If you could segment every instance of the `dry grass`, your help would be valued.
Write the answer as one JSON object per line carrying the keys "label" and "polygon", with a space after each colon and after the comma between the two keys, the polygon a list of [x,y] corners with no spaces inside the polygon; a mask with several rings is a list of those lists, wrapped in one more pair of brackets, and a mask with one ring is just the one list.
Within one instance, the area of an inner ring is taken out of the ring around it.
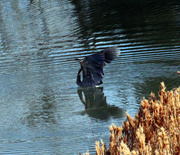
{"label": "dry grass", "polygon": [[180,71],[177,71],[177,72],[179,75],[180,77]]}
{"label": "dry grass", "polygon": [[109,150],[106,149],[102,140],[101,141],[101,148],[98,141],[96,144],[96,151],[97,155],[104,155],[108,154],[113,155],[147,155],[151,154],[158,155],[180,155],[180,88],[169,91],[165,91],[166,88],[163,82],[161,84],[161,89],[159,92],[159,97],[158,101],[152,92],[148,101],[144,97],[141,102],[141,106],[138,113],[136,114],[135,118],[131,118],[127,112],[127,120],[123,124],[123,126],[119,127],[113,125],[109,127],[110,131],[110,139]]}

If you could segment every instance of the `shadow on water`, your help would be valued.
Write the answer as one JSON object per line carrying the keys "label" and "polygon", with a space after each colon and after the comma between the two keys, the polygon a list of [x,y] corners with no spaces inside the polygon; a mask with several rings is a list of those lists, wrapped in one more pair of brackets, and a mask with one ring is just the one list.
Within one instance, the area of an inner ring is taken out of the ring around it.
{"label": "shadow on water", "polygon": [[124,117],[125,113],[125,110],[120,108],[113,105],[108,105],[107,101],[106,100],[106,96],[105,96],[103,91],[103,87],[89,87],[85,88],[79,87],[77,90],[77,92],[82,103],[84,104],[85,108],[85,112],[90,116],[98,119],[105,120],[109,119],[110,117],[119,118]]}

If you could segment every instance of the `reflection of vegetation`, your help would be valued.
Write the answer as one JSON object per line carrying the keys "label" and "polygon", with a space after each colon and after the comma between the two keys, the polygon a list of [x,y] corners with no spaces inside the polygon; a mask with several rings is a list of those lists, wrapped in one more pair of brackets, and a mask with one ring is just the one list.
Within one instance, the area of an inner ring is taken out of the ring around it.
{"label": "reflection of vegetation", "polygon": [[106,99],[103,92],[103,87],[93,87],[85,88],[80,87],[77,91],[80,99],[81,101],[85,106],[85,108],[87,112],[89,115],[90,116],[100,119],[102,119],[102,120],[110,118],[110,116],[117,117],[117,118],[122,117],[123,117],[124,112],[123,109],[117,108],[119,107],[112,106],[107,104]]}
{"label": "reflection of vegetation", "polygon": [[43,95],[40,100],[36,102],[32,102],[31,105],[30,109],[30,113],[27,117],[28,125],[31,126],[36,126],[43,123],[55,123],[54,112],[54,105],[53,107],[54,101],[54,96],[51,95],[53,94],[44,93],[44,97]]}
{"label": "reflection of vegetation", "polygon": [[110,133],[111,131],[109,150],[105,148],[103,141],[101,141],[103,147],[99,148],[99,142],[96,143],[96,151],[98,155],[105,154],[119,154],[117,155],[126,154],[132,154],[136,155],[143,154],[179,154],[180,136],[180,117],[179,119],[180,113],[180,87],[169,92],[166,93],[164,83],[161,83],[162,88],[159,94],[159,100],[156,99],[154,94],[151,94],[149,101],[145,99],[142,100],[141,105],[139,112],[133,120],[127,113],[127,121],[124,122],[122,127],[118,127],[113,124],[110,128]]}
{"label": "reflection of vegetation", "polygon": [[152,92],[156,94],[159,92],[156,90],[159,90],[159,85],[158,87],[159,82],[164,81],[166,83],[168,90],[169,90],[179,85],[179,80],[178,76],[177,78],[169,78],[162,76],[164,77],[159,77],[149,78],[142,83],[141,84],[139,83],[133,86],[136,88],[136,93],[137,97],[136,98],[140,99],[142,98],[142,94],[145,96],[143,97],[148,97],[148,95],[151,91]]}
{"label": "reflection of vegetation", "polygon": [[112,1],[108,0],[100,1],[88,1],[88,3],[81,1],[73,0],[73,4],[76,6],[76,11],[79,17],[79,22],[81,26],[82,33],[85,40],[84,44],[90,43],[89,37],[94,44],[97,42],[96,37],[103,37],[103,35],[109,35],[111,41],[113,36],[114,40],[118,39],[119,36],[125,35],[125,39],[131,39],[134,43],[138,42],[147,42],[144,44],[158,44],[156,43],[162,44],[166,43],[166,46],[169,45],[176,40],[179,44],[179,34],[177,33],[179,30],[177,23],[178,23],[176,16],[179,15],[176,9],[176,3],[172,3],[169,1],[140,1],[136,0],[122,1],[116,0]]}

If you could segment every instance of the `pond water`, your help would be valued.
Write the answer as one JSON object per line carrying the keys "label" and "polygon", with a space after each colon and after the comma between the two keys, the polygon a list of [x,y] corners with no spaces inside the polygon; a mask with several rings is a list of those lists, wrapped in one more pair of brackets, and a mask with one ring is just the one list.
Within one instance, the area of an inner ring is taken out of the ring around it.
{"label": "pond water", "polygon": [[[66,1],[60,0],[15,0],[11,1],[1,0],[0,5],[0,108],[0,154],[74,154],[85,153],[88,149],[91,154],[95,154],[95,141],[103,139],[108,148],[109,140],[109,131],[108,127],[113,123],[119,126],[125,121],[127,111],[133,118],[138,111],[142,97],[148,98],[151,91],[157,93],[160,88],[160,82],[164,81],[168,90],[178,86],[180,82],[177,72],[179,70],[180,54],[180,3],[176,1],[135,1],[114,0],[113,2],[109,0],[99,1],[91,0],[87,1],[79,0],[70,0]],[[103,79],[103,84],[98,88],[79,88],[76,84],[76,78],[78,70],[80,66],[74,59],[83,57],[111,46],[118,46],[121,51],[121,55],[104,68],[105,75]]]}

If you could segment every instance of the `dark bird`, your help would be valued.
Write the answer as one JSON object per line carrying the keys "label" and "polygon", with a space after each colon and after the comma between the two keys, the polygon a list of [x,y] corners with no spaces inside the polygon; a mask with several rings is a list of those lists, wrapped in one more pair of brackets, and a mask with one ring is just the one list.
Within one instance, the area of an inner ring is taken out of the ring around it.
{"label": "dark bird", "polygon": [[107,63],[111,63],[111,61],[115,59],[120,53],[119,48],[117,47],[110,47],[105,49],[100,52],[93,54],[89,56],[86,56],[83,60],[75,59],[78,60],[81,66],[81,67],[78,72],[77,76],[77,80],[76,81],[77,85],[81,86],[82,87],[90,87],[102,84],[103,83],[102,80],[104,74],[103,72],[103,68],[106,64]]}

